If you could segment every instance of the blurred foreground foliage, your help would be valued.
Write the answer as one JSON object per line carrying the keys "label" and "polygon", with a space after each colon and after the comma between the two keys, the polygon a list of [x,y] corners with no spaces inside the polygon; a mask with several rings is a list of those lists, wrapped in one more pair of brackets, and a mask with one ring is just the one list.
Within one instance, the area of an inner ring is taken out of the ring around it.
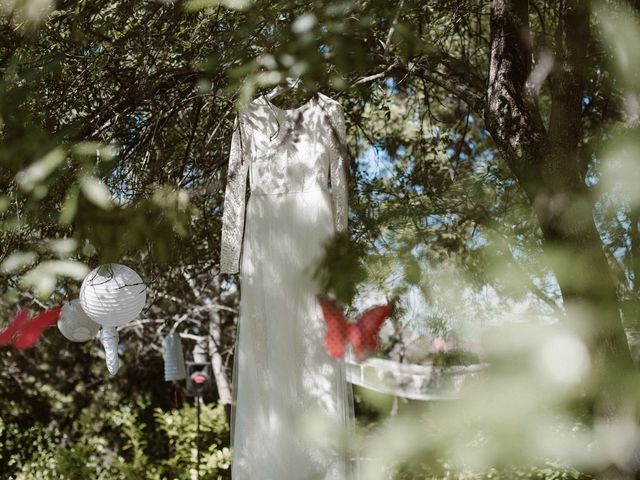
{"label": "blurred foreground foliage", "polygon": [[[80,281],[89,268],[108,261],[124,262],[140,273],[149,287],[149,305],[137,321],[121,330],[123,369],[107,382],[98,344],[72,345],[51,332],[30,352],[2,349],[0,379],[3,451],[0,466],[14,475],[126,478],[192,475],[192,409],[171,412],[160,376],[160,339],[178,321],[182,332],[208,336],[221,400],[228,405],[239,291],[237,279],[220,279],[217,268],[226,166],[235,108],[290,76],[301,76],[308,91],[322,90],[344,105],[349,135],[350,231],[328,246],[326,259],[316,272],[323,286],[352,310],[389,298],[401,298],[396,314],[385,326],[378,355],[399,361],[451,366],[478,360],[491,362],[491,372],[469,384],[458,401],[397,408],[363,391],[361,452],[368,460],[365,480],[378,480],[397,469],[404,478],[571,478],[575,473],[602,478],[631,478],[640,471],[639,380],[630,345],[638,344],[640,320],[640,200],[639,189],[640,23],[637,1],[373,1],[369,2],[109,1],[26,0],[0,3],[0,318],[4,324],[21,305],[37,310],[77,297]],[[227,475],[228,457],[218,407],[207,420],[207,475]],[[294,106],[302,101],[294,92],[281,100]]]}

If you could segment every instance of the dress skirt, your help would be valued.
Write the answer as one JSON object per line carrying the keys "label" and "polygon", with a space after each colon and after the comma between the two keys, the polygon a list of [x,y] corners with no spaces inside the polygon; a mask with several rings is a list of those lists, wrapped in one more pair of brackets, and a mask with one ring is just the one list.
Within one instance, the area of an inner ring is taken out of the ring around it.
{"label": "dress skirt", "polygon": [[332,359],[324,349],[325,323],[315,295],[321,291],[311,276],[311,269],[323,254],[324,243],[333,236],[335,231],[330,190],[316,187],[308,191],[270,194],[251,193],[247,206],[240,270],[241,298],[233,373],[233,401],[231,410],[232,480],[354,480],[358,478],[358,467],[353,445],[355,426],[352,387],[347,381],[344,359]]}

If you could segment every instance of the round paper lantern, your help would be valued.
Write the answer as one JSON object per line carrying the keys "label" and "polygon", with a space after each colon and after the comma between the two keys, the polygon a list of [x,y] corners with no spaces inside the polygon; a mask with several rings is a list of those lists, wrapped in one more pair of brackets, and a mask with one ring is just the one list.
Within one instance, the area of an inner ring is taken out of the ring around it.
{"label": "round paper lantern", "polygon": [[140,276],[130,268],[124,265],[116,264],[106,264],[98,267],[90,272],[83,281],[80,292],[80,302],[83,310],[92,320],[103,326],[112,327],[123,325],[130,322],[137,317],[144,307],[146,302],[146,287]]}
{"label": "round paper lantern", "polygon": [[85,342],[95,337],[102,326],[89,318],[83,310],[80,304],[79,300],[75,299],[70,302],[64,304],[57,324],[59,331],[69,340],[76,342]]}

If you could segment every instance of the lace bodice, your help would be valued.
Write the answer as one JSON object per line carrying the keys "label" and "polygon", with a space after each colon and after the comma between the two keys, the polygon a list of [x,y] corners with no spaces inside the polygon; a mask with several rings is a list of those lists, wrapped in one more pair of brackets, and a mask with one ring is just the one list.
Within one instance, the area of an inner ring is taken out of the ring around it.
{"label": "lace bodice", "polygon": [[235,117],[230,152],[224,203],[221,254],[221,273],[238,273],[244,226],[247,176],[251,195],[260,194],[268,195],[287,194],[328,187],[330,181],[336,232],[347,230],[348,201],[347,196],[347,170],[348,151],[346,145],[346,129],[343,109],[339,103],[324,94],[320,93],[296,109],[283,110],[275,106],[264,97],[259,97],[251,102]]}

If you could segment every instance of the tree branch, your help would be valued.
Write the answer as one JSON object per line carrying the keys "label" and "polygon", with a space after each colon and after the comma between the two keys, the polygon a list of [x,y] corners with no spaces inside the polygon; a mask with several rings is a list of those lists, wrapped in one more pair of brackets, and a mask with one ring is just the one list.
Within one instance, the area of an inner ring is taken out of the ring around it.
{"label": "tree branch", "polygon": [[410,68],[417,75],[435,84],[463,101],[475,112],[482,116],[485,103],[484,95],[472,85],[452,76],[441,73],[435,70],[431,70],[419,65],[411,64]]}

